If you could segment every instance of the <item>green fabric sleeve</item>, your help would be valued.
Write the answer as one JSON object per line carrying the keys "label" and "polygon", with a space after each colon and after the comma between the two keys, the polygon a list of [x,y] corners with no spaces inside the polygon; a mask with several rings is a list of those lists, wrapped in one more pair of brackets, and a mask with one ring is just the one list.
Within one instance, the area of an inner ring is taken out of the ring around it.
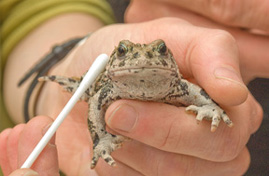
{"label": "green fabric sleeve", "polygon": [[105,24],[110,24],[116,22],[111,8],[107,1],[103,0],[0,0],[0,10],[1,34],[1,57],[0,90],[0,116],[1,114],[0,123],[0,130],[1,132],[4,128],[12,126],[11,120],[8,117],[4,107],[2,89],[2,82],[4,66],[9,55],[17,44],[29,33],[41,24],[47,20],[55,16],[66,13],[79,12],[87,14],[94,16],[99,19]]}
{"label": "green fabric sleeve", "polygon": [[[38,0],[25,0],[15,6],[12,13],[7,17],[1,27],[2,47],[2,67],[5,63],[6,59],[8,55],[20,40],[25,36],[32,30],[43,22],[57,15],[65,13],[76,12],[80,12],[95,16],[101,20],[105,24],[109,24],[114,22],[114,18],[112,10],[107,2],[103,0],[46,0],[42,1]],[[0,11],[2,11],[2,6],[0,2]],[[5,14],[2,16],[6,16]]]}

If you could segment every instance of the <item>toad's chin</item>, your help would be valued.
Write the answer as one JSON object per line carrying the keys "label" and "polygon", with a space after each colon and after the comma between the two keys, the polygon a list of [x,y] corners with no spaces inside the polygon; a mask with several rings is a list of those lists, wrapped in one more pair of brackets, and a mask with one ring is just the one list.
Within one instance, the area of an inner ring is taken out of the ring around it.
{"label": "toad's chin", "polygon": [[130,69],[127,69],[115,70],[112,72],[108,72],[108,76],[117,87],[118,88],[123,92],[127,93],[133,97],[136,98],[145,98],[150,99],[154,97],[154,99],[158,99],[166,95],[169,89],[172,85],[171,84],[175,78],[176,72],[171,70],[166,69],[154,68],[135,68]]}

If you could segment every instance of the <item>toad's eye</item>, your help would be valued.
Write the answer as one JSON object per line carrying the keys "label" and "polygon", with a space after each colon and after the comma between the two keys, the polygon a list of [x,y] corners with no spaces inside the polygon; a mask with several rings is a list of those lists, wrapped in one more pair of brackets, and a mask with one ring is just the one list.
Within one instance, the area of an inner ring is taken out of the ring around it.
{"label": "toad's eye", "polygon": [[157,50],[158,48],[158,52],[162,55],[166,55],[167,53],[167,48],[164,42],[163,42],[159,44]]}
{"label": "toad's eye", "polygon": [[128,52],[128,48],[126,47],[127,46],[122,43],[120,43],[117,49],[117,54],[119,57],[126,56],[124,55]]}

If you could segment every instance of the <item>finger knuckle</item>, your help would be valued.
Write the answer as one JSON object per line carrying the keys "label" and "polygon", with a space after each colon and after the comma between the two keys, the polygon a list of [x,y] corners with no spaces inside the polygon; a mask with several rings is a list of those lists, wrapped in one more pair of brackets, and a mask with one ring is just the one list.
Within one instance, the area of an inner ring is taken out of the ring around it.
{"label": "finger knuckle", "polygon": [[163,17],[155,21],[159,26],[163,27],[163,25],[174,26],[178,26],[178,24],[185,24],[190,25],[192,24],[187,21],[183,19],[172,17]]}
{"label": "finger knuckle", "polygon": [[230,133],[226,131],[225,137],[221,140],[218,146],[219,147],[214,148],[215,152],[213,152],[212,160],[217,161],[223,162],[230,161],[234,159],[238,156],[242,149],[244,147],[247,140],[247,136],[243,134],[247,134],[244,132],[239,132],[233,133],[235,132],[230,132]]}
{"label": "finger knuckle", "polygon": [[[237,7],[238,6],[237,1],[231,0],[209,0],[209,11],[210,11],[212,16],[216,18],[216,20],[220,21],[220,22],[228,24],[232,24],[236,22],[238,17],[238,11],[241,9],[235,7]],[[233,10],[236,9],[238,10]]]}
{"label": "finger knuckle", "polygon": [[171,155],[166,155],[166,157],[163,157],[161,161],[160,159],[157,164],[154,168],[154,175],[167,175],[171,176],[176,175],[180,175],[189,176],[196,175],[195,173],[200,166],[199,165],[196,161],[198,161],[194,159],[190,159],[189,157],[180,156],[182,157],[175,156],[175,154],[169,154]]}
{"label": "finger knuckle", "polygon": [[168,129],[166,134],[162,141],[162,142],[159,147],[161,149],[171,151],[178,151],[180,146],[180,143],[181,139],[182,139],[180,130],[178,130],[178,123],[177,119],[172,123],[170,124],[169,129]]}
{"label": "finger knuckle", "polygon": [[214,29],[214,30],[211,35],[212,39],[218,42],[222,42],[220,43],[225,45],[227,44],[232,45],[236,45],[236,41],[232,35],[228,32],[223,30],[218,29]]}
{"label": "finger knuckle", "polygon": [[232,173],[229,174],[233,175],[244,175],[247,170],[248,170],[250,164],[250,160],[251,161],[249,152],[245,149],[238,158],[236,158],[234,162],[231,162],[233,167],[231,167],[232,169]]}
{"label": "finger knuckle", "polygon": [[0,140],[2,138],[6,138],[12,130],[11,128],[8,128],[4,130],[0,133]]}
{"label": "finger knuckle", "polygon": [[263,116],[263,110],[260,104],[258,103],[257,102],[255,108],[251,108],[249,109],[253,109],[251,116],[255,118],[251,118],[252,122],[251,129],[250,128],[251,132],[252,133],[253,133],[257,131],[260,126],[262,122]]}

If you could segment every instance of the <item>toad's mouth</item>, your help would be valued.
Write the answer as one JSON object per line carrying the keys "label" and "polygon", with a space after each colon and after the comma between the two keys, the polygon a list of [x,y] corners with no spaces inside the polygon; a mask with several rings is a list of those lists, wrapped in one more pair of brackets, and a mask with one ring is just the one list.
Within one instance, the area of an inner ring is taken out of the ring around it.
{"label": "toad's mouth", "polygon": [[176,73],[176,69],[174,68],[155,67],[127,67],[129,68],[124,68],[110,69],[108,70],[108,74],[111,76],[120,76],[136,74],[147,74],[152,75],[150,74],[156,75],[163,74]]}

